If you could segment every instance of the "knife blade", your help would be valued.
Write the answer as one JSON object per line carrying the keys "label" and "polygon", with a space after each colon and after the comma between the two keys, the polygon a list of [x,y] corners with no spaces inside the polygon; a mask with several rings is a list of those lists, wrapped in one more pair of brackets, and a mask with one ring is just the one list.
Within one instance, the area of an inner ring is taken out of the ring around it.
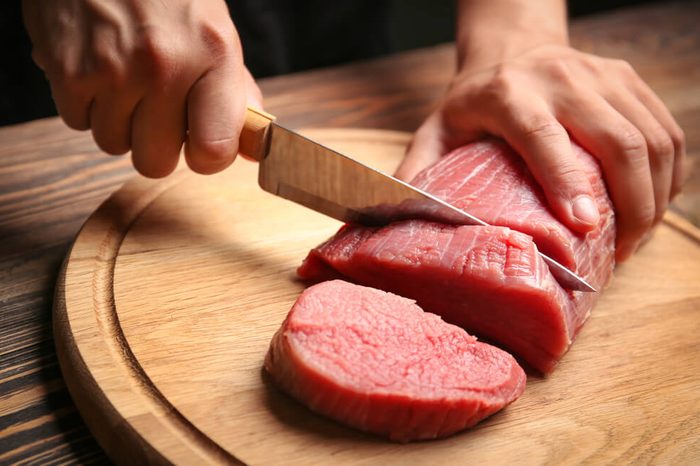
{"label": "knife blade", "polygon": [[[260,110],[249,108],[239,145],[239,152],[259,161],[259,185],[266,191],[347,223],[357,223],[367,225],[383,225],[401,219],[418,218],[453,224],[489,226],[486,222],[422,190],[309,139],[276,123],[275,117]],[[550,257],[539,252],[554,277],[566,288],[579,291],[596,292],[595,288],[584,279]]]}

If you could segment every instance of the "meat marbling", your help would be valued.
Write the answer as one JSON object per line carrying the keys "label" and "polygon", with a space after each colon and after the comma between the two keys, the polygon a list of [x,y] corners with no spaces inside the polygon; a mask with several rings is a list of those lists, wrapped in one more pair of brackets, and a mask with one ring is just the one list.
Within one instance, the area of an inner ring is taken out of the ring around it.
{"label": "meat marbling", "polygon": [[460,328],[446,323],[436,315],[422,311],[412,300],[371,288],[334,280],[315,285],[304,291],[273,338],[264,365],[278,386],[313,410],[348,425],[402,442],[443,437],[471,426],[514,401],[524,390],[525,374],[509,353],[479,341]]}
{"label": "meat marbling", "polygon": [[475,143],[456,150],[419,174],[412,183],[499,227],[450,226],[415,220],[400,222],[381,228],[347,225],[332,238],[312,251],[297,272],[303,278],[316,281],[340,277],[415,299],[423,309],[438,314],[448,321],[505,346],[533,367],[545,373],[551,372],[568,348],[590,313],[599,293],[568,292],[560,287],[536,252],[538,248],[574,270],[599,289],[607,284],[614,266],[614,217],[597,162],[582,149],[574,144],[574,152],[589,176],[601,216],[597,228],[584,236],[575,234],[557,220],[548,208],[541,190],[519,157],[506,144],[494,140]]}

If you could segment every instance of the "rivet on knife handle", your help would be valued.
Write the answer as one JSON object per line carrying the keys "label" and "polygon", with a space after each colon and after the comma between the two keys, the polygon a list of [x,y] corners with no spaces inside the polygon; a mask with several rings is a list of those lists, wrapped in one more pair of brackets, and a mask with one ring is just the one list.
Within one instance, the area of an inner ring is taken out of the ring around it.
{"label": "rivet on knife handle", "polygon": [[246,113],[246,118],[239,142],[239,152],[260,162],[267,155],[269,144],[269,131],[270,125],[275,119],[275,117],[261,110],[248,107]]}

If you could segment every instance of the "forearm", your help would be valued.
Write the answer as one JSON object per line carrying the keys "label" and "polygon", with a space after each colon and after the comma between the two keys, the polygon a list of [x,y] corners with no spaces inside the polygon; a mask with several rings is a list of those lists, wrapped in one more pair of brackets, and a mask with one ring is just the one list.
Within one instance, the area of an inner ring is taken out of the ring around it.
{"label": "forearm", "polygon": [[459,0],[457,6],[457,28],[458,70],[467,67],[472,69],[491,65],[545,43],[563,45],[568,44],[568,35],[565,0]]}

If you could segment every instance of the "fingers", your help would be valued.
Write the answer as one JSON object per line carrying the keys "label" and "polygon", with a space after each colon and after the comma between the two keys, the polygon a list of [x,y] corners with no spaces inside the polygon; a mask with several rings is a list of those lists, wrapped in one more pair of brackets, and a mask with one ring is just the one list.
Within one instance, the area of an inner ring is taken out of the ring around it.
{"label": "fingers", "polygon": [[238,91],[246,86],[244,70],[227,63],[205,73],[191,88],[187,102],[187,117],[189,132],[185,150],[186,161],[192,170],[202,174],[211,174],[224,169],[234,161],[238,150],[238,142],[245,119],[247,93]]}
{"label": "fingers", "polygon": [[98,86],[97,80],[85,73],[86,61],[84,57],[85,48],[83,42],[75,37],[80,34],[72,29],[66,29],[66,24],[54,16],[47,16],[40,13],[49,9],[30,2],[23,2],[23,12],[25,23],[32,41],[32,59],[43,72],[50,85],[52,97],[59,115],[69,127],[78,130],[86,130],[90,128],[90,108]]}
{"label": "fingers", "polygon": [[397,169],[394,176],[404,181],[409,182],[424,168],[436,161],[448,151],[443,140],[443,131],[441,119],[438,113],[433,113],[421,126],[414,135],[407,149],[406,155]]}
{"label": "fingers", "polygon": [[497,115],[493,120],[498,132],[525,160],[529,169],[542,187],[549,204],[559,219],[574,230],[583,233],[594,229],[600,218],[598,209],[593,196],[593,191],[585,171],[573,152],[569,136],[566,131],[543,102],[520,101],[516,98],[505,112]]}
{"label": "fingers", "polygon": [[168,175],[176,168],[186,129],[184,96],[161,94],[147,96],[137,105],[132,118],[131,126],[132,162],[137,171],[146,177],[155,178],[160,178]]}
{"label": "fingers", "polygon": [[655,197],[646,139],[640,130],[599,95],[591,92],[590,94],[577,94],[561,101],[558,117],[577,140],[600,160],[603,170],[608,190],[615,208],[617,220],[617,234],[616,257],[619,262],[627,259],[636,249],[643,236],[651,226],[656,215]]}
{"label": "fingers", "polygon": [[669,203],[671,195],[675,149],[673,141],[666,130],[644,104],[633,95],[622,92],[609,99],[611,105],[635,127],[636,127],[645,139],[654,194],[655,214],[653,224],[660,222]]}
{"label": "fingers", "polygon": [[39,52],[35,59],[39,64],[43,59],[45,62],[42,67],[49,82],[53,99],[58,112],[68,127],[78,130],[86,130],[90,128],[90,110],[97,91],[100,86],[97,78],[84,73],[83,66],[80,60],[79,51],[71,49],[66,51],[61,61],[39,58]]}
{"label": "fingers", "polygon": [[670,194],[671,198],[675,197],[680,191],[684,180],[684,165],[686,154],[684,133],[673,117],[670,112],[657,95],[644,83],[640,79],[636,79],[636,85],[631,88],[636,97],[644,104],[661,126],[665,129],[673,144],[674,152]]}
{"label": "fingers", "polygon": [[114,155],[120,155],[128,152],[131,147],[131,119],[140,97],[136,94],[127,95],[108,92],[96,97],[92,102],[90,109],[90,124],[95,142],[104,152]]}
{"label": "fingers", "polygon": [[79,131],[90,129],[90,110],[94,96],[92,90],[88,88],[78,90],[67,87],[60,81],[56,80],[51,80],[50,86],[53,99],[59,114],[68,127]]}
{"label": "fingers", "polygon": [[[639,77],[628,63],[581,53],[567,47],[543,46],[502,62],[490,69],[462,67],[443,102],[439,124],[427,120],[417,133],[396,176],[408,178],[430,161],[429,153],[443,153],[469,141],[475,127],[503,138],[522,156],[533,175],[542,187],[549,204],[561,221],[573,230],[584,233],[595,228],[600,218],[587,172],[572,150],[571,139],[581,143],[599,160],[617,218],[617,260],[624,260],[632,254],[653,225],[661,220],[670,200],[681,188],[684,174],[685,142],[683,133],[664,104]],[[461,134],[466,128],[471,136]]]}

